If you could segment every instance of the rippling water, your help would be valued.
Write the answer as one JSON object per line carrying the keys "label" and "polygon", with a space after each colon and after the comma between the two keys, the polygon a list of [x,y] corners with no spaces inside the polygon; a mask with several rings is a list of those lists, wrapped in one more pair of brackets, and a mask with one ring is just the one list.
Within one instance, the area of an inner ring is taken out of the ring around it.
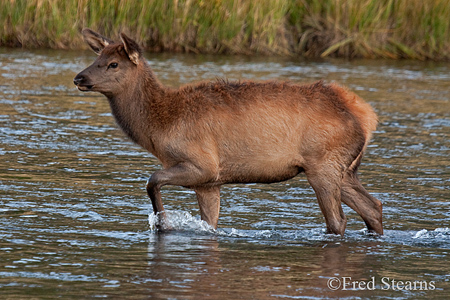
{"label": "rippling water", "polygon": [[114,124],[107,102],[102,95],[77,92],[72,83],[73,76],[93,61],[95,56],[89,52],[37,51],[0,49],[0,295],[2,299],[41,298],[57,298],[200,299],[321,299],[325,297],[351,299],[446,299],[450,294],[450,188],[450,65],[445,63],[374,61],[297,61],[263,57],[259,58],[176,55],[148,55],[151,65],[163,83],[173,86],[225,76],[231,79],[287,79],[296,82],[309,82],[319,79],[339,82],[348,86],[373,105],[380,117],[380,124],[361,167],[361,178],[368,190],[383,202],[385,235],[381,237],[368,235],[361,219],[350,209],[344,208],[348,218],[347,232],[343,238],[324,234],[324,221],[312,190],[303,176],[278,184],[229,185],[222,188],[222,204],[218,230],[214,231],[201,221],[193,192],[179,187],[166,187],[162,194],[175,232],[156,234],[145,189],[146,178],[160,167],[156,159],[127,140]]}

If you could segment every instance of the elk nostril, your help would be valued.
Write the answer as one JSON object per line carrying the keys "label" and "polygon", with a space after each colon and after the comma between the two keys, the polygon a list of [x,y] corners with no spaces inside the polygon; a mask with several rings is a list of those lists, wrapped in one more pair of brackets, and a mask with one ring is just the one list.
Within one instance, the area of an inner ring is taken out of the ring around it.
{"label": "elk nostril", "polygon": [[77,75],[74,79],[73,81],[75,85],[78,85],[84,82],[85,81],[85,77],[82,75]]}

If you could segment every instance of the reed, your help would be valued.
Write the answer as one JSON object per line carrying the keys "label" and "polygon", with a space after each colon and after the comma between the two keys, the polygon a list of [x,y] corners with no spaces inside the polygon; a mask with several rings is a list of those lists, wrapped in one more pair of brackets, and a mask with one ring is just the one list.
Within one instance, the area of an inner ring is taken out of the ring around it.
{"label": "reed", "polygon": [[120,31],[125,31],[151,51],[169,51],[184,52],[283,55],[318,57],[322,56],[379,58],[450,59],[450,0],[258,0],[154,0],[150,1],[106,0],[0,0],[0,45],[20,47],[78,48],[84,47],[79,33],[82,28],[89,27],[108,36],[117,36]]}

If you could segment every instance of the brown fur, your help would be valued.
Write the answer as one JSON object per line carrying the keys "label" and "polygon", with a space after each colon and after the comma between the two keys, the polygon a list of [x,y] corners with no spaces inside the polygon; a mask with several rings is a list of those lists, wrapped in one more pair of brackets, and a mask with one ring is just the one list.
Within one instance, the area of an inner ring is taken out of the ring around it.
{"label": "brown fur", "polygon": [[163,163],[163,169],[154,173],[149,180],[147,188],[155,214],[164,212],[159,188],[165,185],[177,185],[195,189],[203,219],[216,228],[218,220],[220,203],[220,186],[227,183],[269,183],[287,180],[304,171],[315,192],[330,233],[344,234],[346,219],[341,206],[341,200],[360,214],[370,230],[382,234],[381,202],[368,194],[359,181],[356,173],[365,149],[377,124],[377,118],[372,108],[355,94],[336,84],[326,84],[320,81],[310,85],[300,85],[279,81],[256,82],[251,81],[231,82],[220,79],[174,89],[165,87],[158,81],[142,56],[139,46],[122,33],[122,43],[115,43],[89,30],[83,30],[85,39],[94,51],[100,55],[94,63],[73,80],[80,90],[101,92],[108,98],[113,114],[122,130],[135,142],[156,156]]}

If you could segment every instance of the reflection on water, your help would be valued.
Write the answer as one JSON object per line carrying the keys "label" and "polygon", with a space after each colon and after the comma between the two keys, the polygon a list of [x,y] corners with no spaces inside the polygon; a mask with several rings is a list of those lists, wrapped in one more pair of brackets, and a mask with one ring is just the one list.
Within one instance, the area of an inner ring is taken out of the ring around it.
{"label": "reflection on water", "polygon": [[313,192],[303,177],[271,185],[230,185],[223,188],[219,229],[214,231],[200,221],[194,195],[190,190],[174,187],[165,188],[162,196],[175,230],[164,234],[155,234],[144,184],[150,174],[160,167],[156,159],[127,140],[114,124],[108,105],[102,95],[79,93],[72,85],[74,75],[92,62],[94,56],[90,52],[27,51],[0,49],[0,255],[0,295],[6,299],[28,298],[31,294],[38,298],[83,298],[88,297],[176,299],[273,299],[369,298],[380,299],[444,299],[449,294],[450,208],[450,89],[450,65],[443,63],[376,61],[290,61],[285,59],[175,55],[148,55],[149,61],[163,83],[174,86],[225,76],[232,79],[276,79],[308,82],[319,79],[344,83],[373,105],[380,117],[380,124],[361,167],[361,177],[368,190],[384,203],[385,236],[379,237],[368,235],[360,218],[348,208],[344,208],[349,220],[346,235],[342,238],[324,234],[324,223]]}

